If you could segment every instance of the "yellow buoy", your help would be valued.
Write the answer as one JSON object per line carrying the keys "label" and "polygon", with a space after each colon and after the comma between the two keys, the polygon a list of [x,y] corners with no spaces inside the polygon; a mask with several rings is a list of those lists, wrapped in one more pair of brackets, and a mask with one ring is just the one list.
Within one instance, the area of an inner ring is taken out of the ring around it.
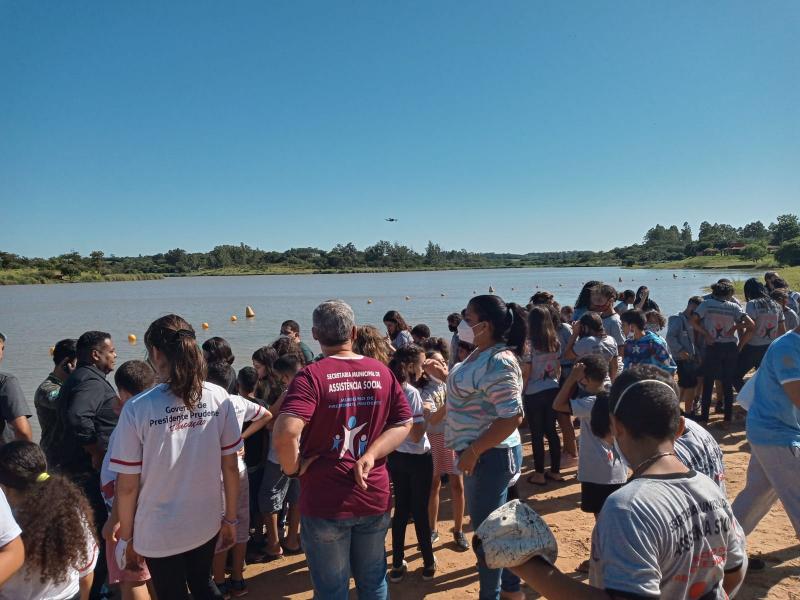
{"label": "yellow buoy", "polygon": [[245,314],[247,318],[251,318],[255,317],[255,313],[252,307],[248,305],[245,310]]}
{"label": "yellow buoy", "polygon": [[128,338],[129,343],[134,344],[136,343],[137,339],[136,335],[132,334],[130,334],[129,333]]}
{"label": "yellow buoy", "polygon": [[55,351],[55,346],[51,346],[49,349],[49,352],[50,356],[53,356]]}
{"label": "yellow buoy", "polygon": [[231,322],[236,322],[238,319],[236,315],[232,315],[230,318]]}
{"label": "yellow buoy", "polygon": [[373,302],[373,300],[371,299],[367,299],[367,303],[370,304],[374,303]]}
{"label": "yellow buoy", "polygon": [[201,325],[202,329],[206,330],[209,329],[209,324],[207,322],[203,322]]}

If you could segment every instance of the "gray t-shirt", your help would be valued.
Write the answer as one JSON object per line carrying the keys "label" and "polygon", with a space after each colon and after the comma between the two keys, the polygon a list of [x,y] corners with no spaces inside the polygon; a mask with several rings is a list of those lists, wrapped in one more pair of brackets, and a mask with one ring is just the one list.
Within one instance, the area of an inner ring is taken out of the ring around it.
{"label": "gray t-shirt", "polygon": [[[428,404],[432,406],[432,412],[435,412],[443,408],[446,401],[447,388],[445,383],[434,380],[430,380],[420,391],[420,394],[423,404]],[[428,424],[426,429],[427,433],[439,434],[443,434],[445,425],[443,420],[435,425]]]}
{"label": "gray t-shirt", "polygon": [[598,355],[608,359],[618,356],[618,347],[616,341],[610,336],[607,335],[602,337],[594,336],[587,336],[579,339],[574,343],[573,348],[574,353],[580,358],[587,355]]}
{"label": "gray t-shirt", "polygon": [[747,315],[751,317],[755,323],[755,333],[748,343],[753,346],[768,346],[772,341],[778,337],[778,330],[779,324],[785,320],[782,309],[777,303],[765,300],[755,301],[752,300],[747,302],[745,310]]}
{"label": "gray t-shirt", "polygon": [[392,345],[393,345],[395,349],[399,349],[405,346],[413,343],[413,338],[408,330],[400,330],[395,336],[392,341]]}
{"label": "gray t-shirt", "polygon": [[629,304],[623,301],[621,301],[616,305],[615,305],[614,309],[616,313],[621,314],[629,310]]}
{"label": "gray t-shirt", "polygon": [[14,438],[13,430],[6,424],[22,416],[30,418],[32,414],[19,382],[15,376],[7,373],[0,373],[0,445],[13,440]]}
{"label": "gray t-shirt", "polygon": [[745,535],[734,516],[730,505],[719,487],[705,475],[691,471],[685,474],[643,477],[633,479],[608,497],[598,518],[592,537],[590,581],[594,587],[650,597],[667,599],[700,598],[727,599],[722,583],[725,572],[746,567],[747,561]]}
{"label": "gray t-shirt", "polygon": [[531,370],[525,391],[526,395],[535,394],[550,389],[558,388],[559,384],[558,378],[560,351],[552,352],[542,352],[532,348],[530,354],[530,358]]}
{"label": "gray t-shirt", "polygon": [[700,425],[689,419],[685,419],[685,429],[683,434],[675,440],[675,451],[681,461],[688,467],[707,476],[719,486],[725,496],[726,495],[725,472],[723,454],[718,443],[710,433]]}
{"label": "gray t-shirt", "polygon": [[625,344],[626,339],[623,331],[621,319],[619,315],[614,313],[610,315],[602,318],[603,327],[607,335],[612,337],[616,342],[618,347]]}
{"label": "gray t-shirt", "polygon": [[788,308],[783,309],[783,312],[785,320],[785,327],[787,332],[792,330],[796,328],[800,325],[800,318],[796,312],[790,308],[786,307]]}
{"label": "gray t-shirt", "polygon": [[716,343],[737,343],[736,325],[741,321],[745,314],[739,305],[731,301],[721,301],[713,297],[702,302],[695,311],[700,318],[703,326],[714,338]]}
{"label": "gray t-shirt", "polygon": [[627,465],[614,446],[595,436],[591,430],[591,413],[597,397],[592,395],[577,398],[570,400],[573,415],[581,420],[578,468],[577,479],[582,482],[601,484],[621,484],[626,482],[628,473]]}

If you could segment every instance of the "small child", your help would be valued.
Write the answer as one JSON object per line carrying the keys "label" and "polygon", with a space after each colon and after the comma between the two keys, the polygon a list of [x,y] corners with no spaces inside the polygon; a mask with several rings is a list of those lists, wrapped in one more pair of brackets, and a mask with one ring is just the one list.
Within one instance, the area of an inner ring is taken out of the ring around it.
{"label": "small child", "polygon": [[[151,596],[146,585],[150,579],[150,574],[143,558],[139,559],[136,568],[128,568],[120,570],[115,557],[115,551],[117,542],[116,533],[119,526],[117,506],[114,500],[117,473],[109,470],[111,453],[107,452],[103,460],[100,477],[101,481],[101,490],[109,512],[109,516],[102,533],[106,541],[106,557],[108,568],[108,581],[110,585],[119,585],[123,600],[148,600]],[[144,361],[132,360],[124,363],[116,370],[114,378],[118,393],[118,406],[114,408],[119,415],[124,404],[133,397],[151,388],[155,383],[155,373],[150,365]],[[116,430],[109,437],[109,448],[111,448]]]}
{"label": "small child", "polygon": [[[628,470],[624,461],[614,447],[609,424],[606,385],[608,370],[607,362],[599,355],[589,355],[580,359],[574,366],[553,404],[554,411],[570,412],[581,420],[578,468],[577,477],[581,484],[581,511],[594,514],[595,521],[607,498],[626,482]],[[588,558],[577,567],[578,572],[589,572],[589,562]],[[569,390],[577,386],[581,394],[570,401]]]}
{"label": "small child", "polygon": [[666,340],[651,330],[647,328],[648,322],[645,313],[637,308],[623,314],[621,318],[625,333],[628,338],[625,342],[623,362],[626,369],[636,365],[651,365],[660,369],[670,376],[676,372],[677,366],[670,353]]}
{"label": "small child", "polygon": [[[271,560],[279,558],[285,554],[297,554],[301,552],[299,532],[300,526],[299,500],[300,488],[299,479],[287,477],[281,470],[272,438],[270,438],[269,452],[265,463],[264,474],[258,496],[259,510],[267,521],[267,542],[264,559]],[[301,370],[303,365],[297,357],[288,354],[278,358],[275,362],[273,368],[286,390],[296,374]],[[282,545],[280,539],[278,521],[285,502],[289,504],[288,517],[288,533]],[[278,415],[285,396],[285,391],[271,407],[274,415]]]}
{"label": "small child", "polygon": [[[244,579],[244,565],[250,525],[249,514],[249,480],[243,450],[238,455],[239,479],[239,488],[237,514],[240,520],[236,527],[236,538],[233,546],[223,546],[220,536],[217,542],[216,552],[213,561],[213,578],[218,589],[226,597],[241,597],[248,593]],[[253,367],[244,367],[238,373],[236,380],[237,394],[231,396],[230,400],[233,405],[240,431],[246,421],[251,423],[242,433],[242,438],[246,439],[265,427],[272,418],[273,414],[255,401],[255,392],[259,376]],[[232,550],[231,575],[226,583],[225,579],[225,564],[229,550]],[[209,370],[209,379],[213,384],[217,374]]]}

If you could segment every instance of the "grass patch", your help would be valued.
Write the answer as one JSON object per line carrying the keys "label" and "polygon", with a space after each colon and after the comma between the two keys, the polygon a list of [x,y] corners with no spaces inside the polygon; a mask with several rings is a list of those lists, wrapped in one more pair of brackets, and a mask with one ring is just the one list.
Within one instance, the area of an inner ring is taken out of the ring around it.
{"label": "grass patch", "polygon": [[659,269],[759,269],[765,270],[776,269],[777,264],[772,256],[756,262],[734,256],[718,256],[704,256],[692,257],[677,261],[658,263],[643,266]]}
{"label": "grass patch", "polygon": [[33,284],[66,283],[99,282],[153,280],[164,278],[159,274],[129,273],[120,273],[104,274],[97,272],[83,272],[79,275],[68,278],[61,276],[60,272],[51,270],[42,270],[30,268],[0,270],[0,285],[18,285]]}

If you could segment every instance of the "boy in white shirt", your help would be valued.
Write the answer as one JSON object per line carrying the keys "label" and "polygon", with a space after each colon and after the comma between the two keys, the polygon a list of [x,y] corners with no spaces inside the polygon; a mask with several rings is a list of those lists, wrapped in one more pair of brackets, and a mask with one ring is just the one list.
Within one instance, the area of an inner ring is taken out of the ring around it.
{"label": "boy in white shirt", "polygon": [[[119,519],[114,501],[117,473],[110,470],[110,453],[106,453],[102,464],[100,476],[101,490],[109,515],[102,532],[106,542],[106,557],[108,568],[108,581],[110,585],[119,585],[123,600],[147,600],[152,597],[146,585],[151,579],[149,571],[144,560],[137,561],[136,568],[120,569],[115,558],[115,550],[117,542],[116,533],[119,526]],[[114,377],[118,393],[118,413],[129,399],[151,388],[155,383],[155,373],[150,365],[143,361],[133,360],[123,363],[116,371]],[[109,439],[109,448],[113,442],[115,431]]]}
{"label": "boy in white shirt", "polygon": [[[247,594],[243,572],[250,525],[249,512],[249,482],[246,465],[244,461],[244,450],[240,450],[238,457],[240,483],[237,513],[239,517],[239,522],[236,528],[236,537],[234,546],[224,546],[219,537],[213,562],[213,575],[216,586],[224,596],[240,597]],[[254,367],[244,367],[238,372],[236,384],[238,394],[230,397],[240,429],[247,422],[251,423],[242,433],[243,440],[263,429],[272,418],[272,413],[255,401],[254,392],[259,379]],[[225,564],[229,550],[232,551],[231,574],[229,580],[225,582]],[[211,383],[217,383],[214,378],[225,373],[218,374],[210,367],[208,376]]]}

